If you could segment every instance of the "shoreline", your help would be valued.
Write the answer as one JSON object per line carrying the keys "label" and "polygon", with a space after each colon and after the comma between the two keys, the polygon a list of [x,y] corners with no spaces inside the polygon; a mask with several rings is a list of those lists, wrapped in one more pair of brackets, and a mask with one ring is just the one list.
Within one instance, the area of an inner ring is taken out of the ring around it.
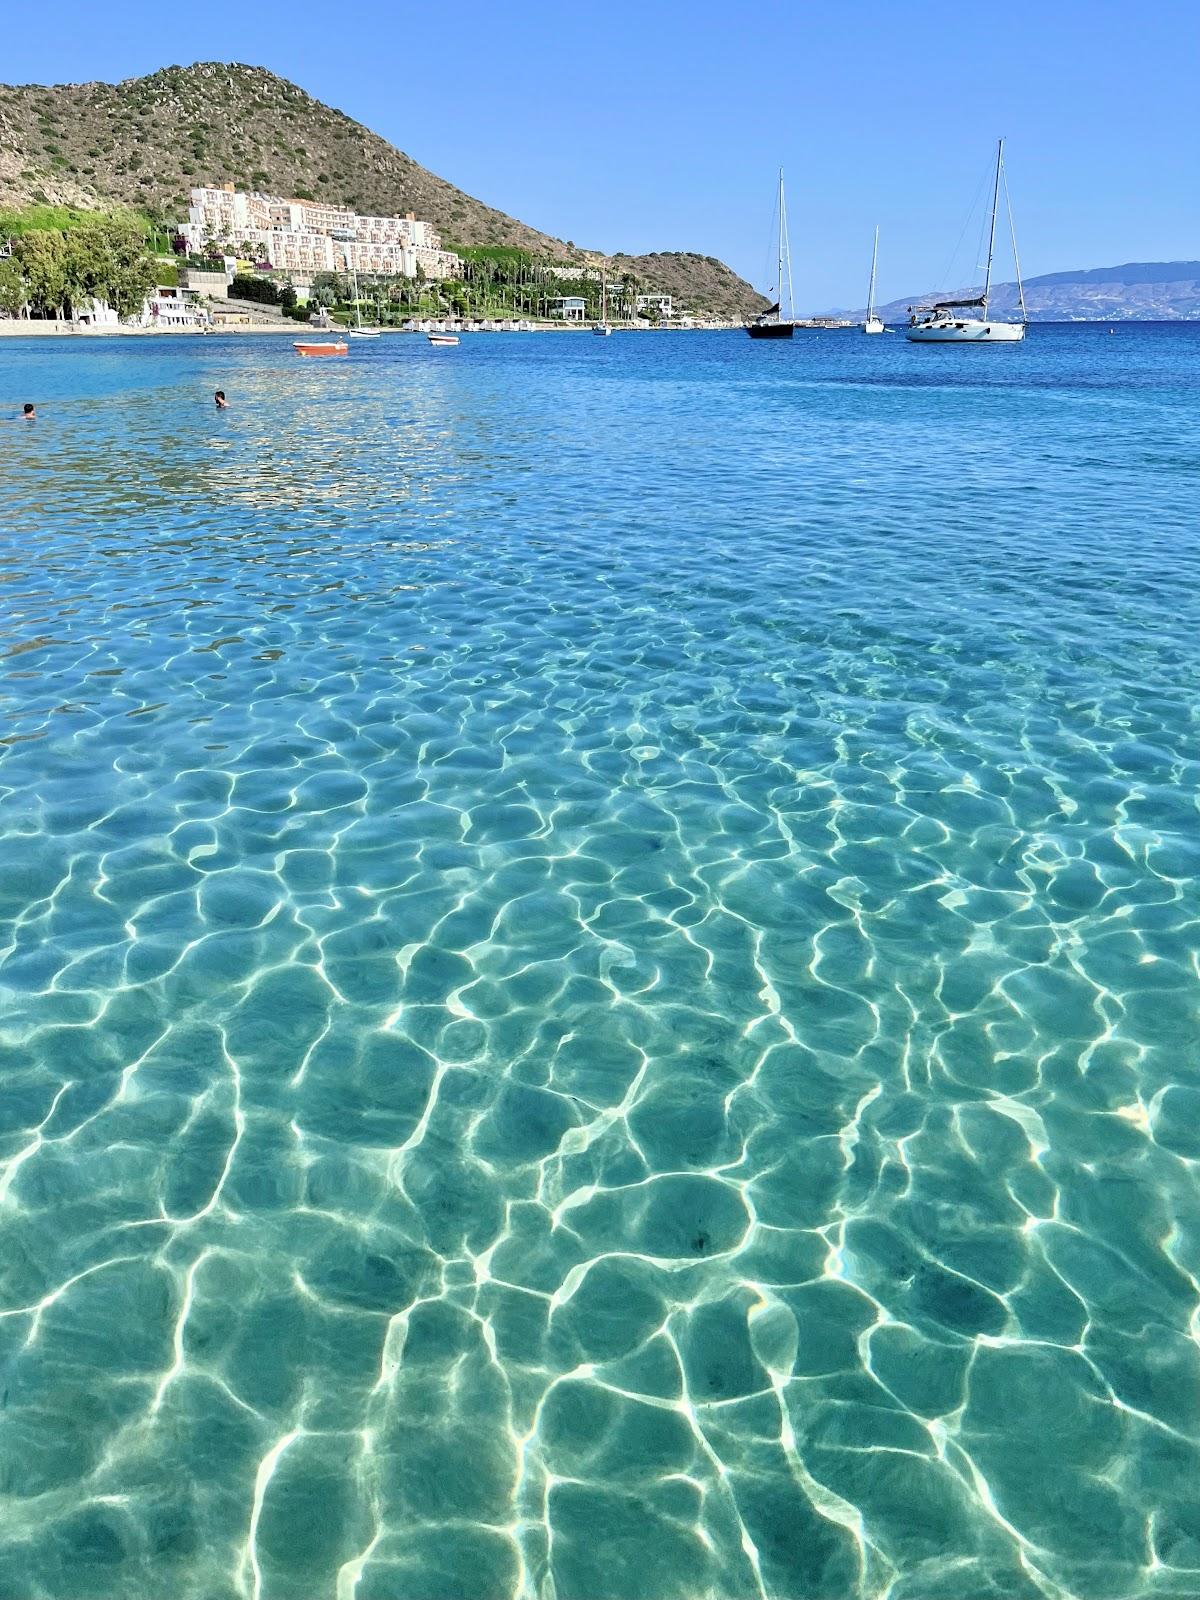
{"label": "shoreline", "polygon": [[35,337],[90,338],[160,336],[183,337],[200,337],[218,333],[256,334],[265,333],[290,333],[299,328],[298,338],[303,336],[303,328],[298,324],[247,323],[209,329],[187,327],[80,326],[70,322],[44,320],[9,319],[0,321],[0,337]]}
{"label": "shoreline", "polygon": [[[155,336],[200,337],[219,335],[249,335],[286,334],[295,339],[336,336],[340,330],[344,336],[346,329],[315,330],[300,323],[257,323],[233,324],[205,329],[190,327],[79,326],[73,323],[46,320],[0,319],[0,337],[106,338]],[[683,327],[677,326],[641,327],[613,324],[614,331],[639,333],[670,332],[682,333],[739,330],[744,324],[729,322]],[[526,331],[557,334],[578,334],[591,332],[592,324],[541,323]],[[420,331],[388,327],[376,331],[384,335],[421,336]],[[470,330],[459,328],[456,332],[509,332],[513,330]]]}

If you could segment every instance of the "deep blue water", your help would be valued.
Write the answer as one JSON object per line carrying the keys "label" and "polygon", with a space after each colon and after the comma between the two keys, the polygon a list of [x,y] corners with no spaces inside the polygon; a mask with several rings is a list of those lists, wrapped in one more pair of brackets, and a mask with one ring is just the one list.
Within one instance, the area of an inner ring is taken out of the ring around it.
{"label": "deep blue water", "polygon": [[1034,328],[1023,347],[954,350],[837,333],[762,347],[739,335],[477,336],[448,351],[400,337],[314,363],[272,338],[0,341],[0,398],[40,403],[37,423],[0,422],[0,1596],[100,1600],[1123,1600],[1200,1594],[1200,816],[1200,327]]}

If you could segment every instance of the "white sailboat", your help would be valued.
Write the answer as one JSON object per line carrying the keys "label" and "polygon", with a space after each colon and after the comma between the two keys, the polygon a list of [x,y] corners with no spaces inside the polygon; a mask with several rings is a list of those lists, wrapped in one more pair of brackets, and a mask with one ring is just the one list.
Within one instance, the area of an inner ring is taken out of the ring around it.
{"label": "white sailboat", "polygon": [[600,320],[594,326],[592,330],[593,334],[599,336],[610,336],[613,330],[607,319],[607,282],[606,275],[602,275]]}
{"label": "white sailboat", "polygon": [[361,311],[359,301],[358,282],[356,269],[352,264],[351,270],[353,295],[354,299],[356,326],[348,331],[350,337],[362,339],[374,339],[380,336],[378,331],[363,329],[361,321]]}
{"label": "white sailboat", "polygon": [[[982,295],[978,297],[936,302],[930,305],[910,307],[910,323],[905,335],[912,342],[970,343],[991,342],[1019,342],[1025,338],[1027,316],[1010,202],[1008,210],[1021,318],[1016,322],[990,321],[987,312],[990,297],[1000,185],[1003,179],[1007,203],[1008,192],[1003,173],[1003,137],[998,143],[985,280]],[[979,316],[964,316],[962,312],[979,311]]]}
{"label": "white sailboat", "polygon": [[884,323],[875,312],[875,294],[879,231],[878,224],[875,231],[868,301],[866,317],[861,330],[866,334],[881,334],[886,331]]}

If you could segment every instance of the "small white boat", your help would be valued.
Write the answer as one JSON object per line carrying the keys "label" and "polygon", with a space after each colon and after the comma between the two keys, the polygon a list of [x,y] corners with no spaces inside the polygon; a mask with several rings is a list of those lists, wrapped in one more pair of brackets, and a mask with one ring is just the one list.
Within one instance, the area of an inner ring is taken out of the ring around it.
{"label": "small white boat", "polygon": [[434,346],[455,346],[459,344],[459,337],[456,335],[443,333],[431,333],[427,335],[429,343]]}
{"label": "small white boat", "polygon": [[610,336],[613,330],[607,319],[607,282],[606,275],[602,275],[600,319],[593,327],[592,331],[595,336]]}
{"label": "small white boat", "polygon": [[348,345],[343,341],[294,341],[294,349],[300,356],[327,356],[342,355],[348,353]]}
{"label": "small white boat", "polygon": [[861,330],[865,334],[881,334],[886,331],[884,323],[874,310],[879,228],[877,224],[875,232],[868,301],[866,316]]}
{"label": "small white boat", "polygon": [[[1013,222],[1006,180],[1004,181],[1021,317],[1017,323],[990,320],[987,315],[994,255],[999,192],[1003,176],[1003,137],[998,142],[986,272],[982,294],[976,297],[936,302],[930,305],[910,307],[910,323],[905,336],[913,342],[964,343],[1001,342],[1020,342],[1025,338],[1027,317]],[[963,315],[977,309],[979,316]]]}
{"label": "small white boat", "polygon": [[350,261],[354,304],[355,324],[354,328],[347,330],[350,338],[379,338],[379,333],[375,330],[364,329],[361,320],[361,308],[359,296],[359,287],[356,267],[351,256]]}

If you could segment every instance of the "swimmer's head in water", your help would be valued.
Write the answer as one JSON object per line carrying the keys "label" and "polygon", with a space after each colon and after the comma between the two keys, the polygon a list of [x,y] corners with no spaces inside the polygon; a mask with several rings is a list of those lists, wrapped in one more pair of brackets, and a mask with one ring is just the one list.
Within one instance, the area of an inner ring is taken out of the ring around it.
{"label": "swimmer's head in water", "polygon": [[36,416],[36,409],[33,403],[25,403],[23,406],[23,415],[26,417],[32,417]]}

